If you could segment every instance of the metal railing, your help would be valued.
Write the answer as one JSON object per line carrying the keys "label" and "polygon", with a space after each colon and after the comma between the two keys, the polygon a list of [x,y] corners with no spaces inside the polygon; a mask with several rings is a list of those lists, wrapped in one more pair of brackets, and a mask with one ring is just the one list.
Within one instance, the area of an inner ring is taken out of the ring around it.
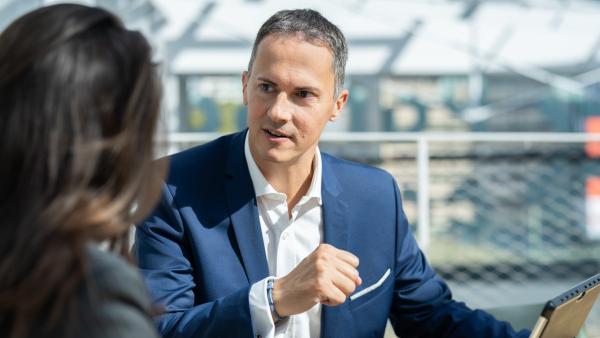
{"label": "metal railing", "polygon": [[[431,242],[430,227],[430,207],[429,175],[430,144],[436,143],[476,142],[503,143],[561,143],[580,144],[590,142],[600,142],[600,134],[572,133],[517,133],[513,132],[493,133],[472,132],[468,133],[440,133],[436,132],[414,133],[388,132],[337,132],[333,133],[324,133],[321,138],[321,143],[340,143],[347,142],[358,143],[381,143],[408,142],[417,144],[418,182],[417,189],[418,199],[418,226],[417,231],[419,244],[426,252]],[[204,143],[223,135],[219,133],[170,133],[167,140],[171,145],[194,144]],[[171,153],[181,148],[176,146],[169,149]]]}

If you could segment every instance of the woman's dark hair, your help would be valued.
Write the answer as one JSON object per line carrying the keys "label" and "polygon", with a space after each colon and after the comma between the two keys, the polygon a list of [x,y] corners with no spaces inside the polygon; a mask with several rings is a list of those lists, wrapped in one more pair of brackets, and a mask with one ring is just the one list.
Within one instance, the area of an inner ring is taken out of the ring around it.
{"label": "woman's dark hair", "polygon": [[66,320],[65,314],[79,314],[81,291],[90,281],[85,246],[91,242],[110,241],[113,251],[128,252],[128,230],[142,212],[149,210],[158,197],[162,171],[153,163],[155,130],[160,109],[160,88],[151,57],[151,49],[145,38],[138,32],[127,30],[119,19],[105,10],[78,5],[63,4],[40,8],[17,19],[0,34],[0,328],[9,328],[8,337],[24,337],[31,334],[31,327],[41,327],[43,332],[52,332],[60,321]]}

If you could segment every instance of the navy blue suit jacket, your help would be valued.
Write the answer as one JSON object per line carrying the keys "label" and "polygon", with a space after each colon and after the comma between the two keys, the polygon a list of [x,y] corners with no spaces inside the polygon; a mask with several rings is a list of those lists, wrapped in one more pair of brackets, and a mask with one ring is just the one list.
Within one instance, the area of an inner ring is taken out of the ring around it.
{"label": "navy blue suit jacket", "polygon": [[[163,192],[162,200],[152,215],[137,227],[134,252],[154,300],[165,307],[165,313],[157,318],[158,328],[164,337],[253,337],[248,295],[251,285],[269,275],[260,227],[256,200],[244,153],[245,131],[223,137],[209,143],[172,156],[170,173]],[[382,337],[389,317],[397,334],[403,337],[528,337],[527,331],[516,335],[507,323],[497,321],[483,311],[472,311],[463,304],[453,301],[448,287],[435,273],[416,244],[402,209],[400,192],[393,177],[382,170],[338,159],[323,153],[322,201],[323,205],[324,242],[353,253],[360,258],[359,272],[363,282],[357,292],[377,282],[389,268],[391,273],[381,286],[359,298],[334,307],[322,306],[321,337]]]}

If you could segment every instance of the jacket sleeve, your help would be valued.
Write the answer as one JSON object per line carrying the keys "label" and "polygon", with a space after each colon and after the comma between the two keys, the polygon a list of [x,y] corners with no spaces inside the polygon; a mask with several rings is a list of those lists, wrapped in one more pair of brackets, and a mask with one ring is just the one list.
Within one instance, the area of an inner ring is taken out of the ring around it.
{"label": "jacket sleeve", "polygon": [[155,320],[162,337],[253,337],[253,331],[249,306],[249,286],[219,299],[201,304],[196,300],[196,292],[203,287],[196,284],[193,273],[195,269],[202,269],[193,265],[188,244],[184,224],[169,187],[165,185],[161,202],[150,217],[137,226],[133,252],[154,301],[164,311]]}
{"label": "jacket sleeve", "polygon": [[497,338],[504,337],[529,337],[529,331],[524,330],[516,334],[508,323],[499,321],[484,311],[470,309],[463,303],[454,301],[447,285],[434,271],[428,263],[423,253],[418,246],[409,227],[403,210],[399,189],[394,181],[394,187],[396,202],[396,251],[394,296],[390,313],[390,320],[396,334],[402,337],[429,337],[444,338],[477,337]]}

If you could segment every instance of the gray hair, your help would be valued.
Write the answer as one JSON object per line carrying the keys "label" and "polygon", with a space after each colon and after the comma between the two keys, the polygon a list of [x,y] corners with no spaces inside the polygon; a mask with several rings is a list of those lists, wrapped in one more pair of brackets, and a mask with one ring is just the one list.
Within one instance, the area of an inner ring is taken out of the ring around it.
{"label": "gray hair", "polygon": [[260,28],[255,39],[250,60],[248,67],[248,72],[251,72],[253,63],[255,59],[258,46],[263,39],[271,34],[278,34],[293,35],[300,34],[302,38],[311,43],[316,41],[325,45],[333,53],[333,60],[332,67],[335,77],[335,86],[334,95],[337,97],[341,91],[344,83],[346,61],[348,52],[345,37],[339,28],[322,16],[319,12],[309,9],[298,9],[294,10],[282,10],[276,13],[267,20]]}

